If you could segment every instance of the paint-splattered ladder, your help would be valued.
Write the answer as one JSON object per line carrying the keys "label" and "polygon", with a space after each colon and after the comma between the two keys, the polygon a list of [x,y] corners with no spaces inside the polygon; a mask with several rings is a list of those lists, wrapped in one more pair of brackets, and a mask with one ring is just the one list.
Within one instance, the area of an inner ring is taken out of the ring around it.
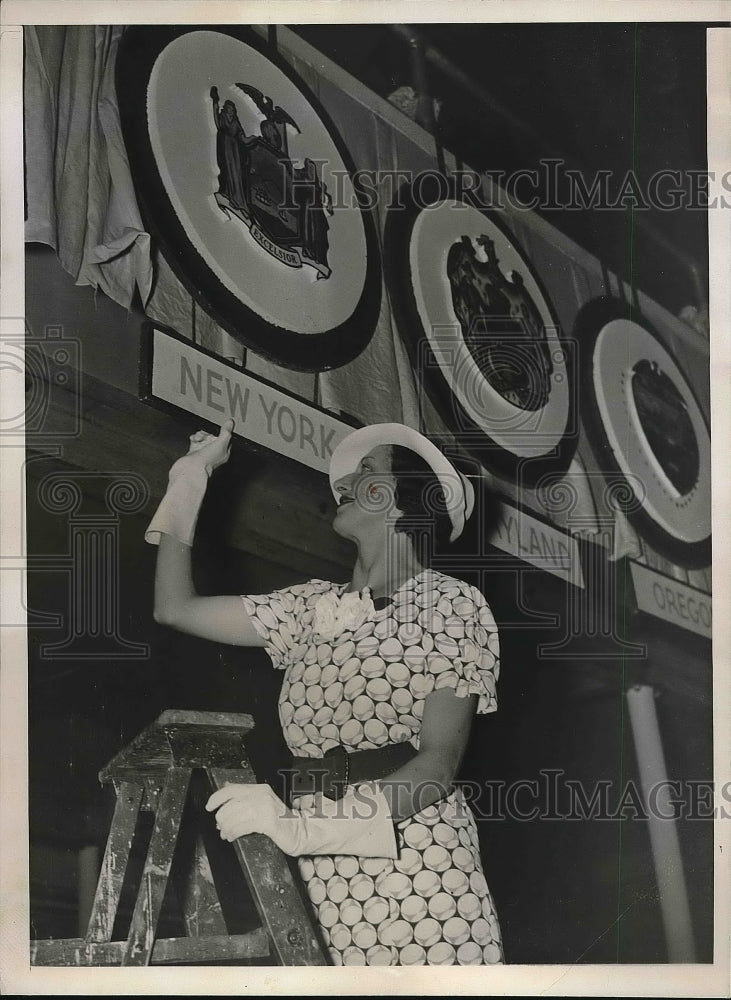
{"label": "paint-splattered ladder", "polygon": [[[85,938],[31,942],[31,962],[35,965],[55,966],[179,964],[242,964],[329,965],[309,910],[288,861],[268,837],[254,834],[239,839],[233,845],[223,844],[217,836],[213,819],[201,806],[210,793],[228,782],[256,782],[243,741],[254,725],[249,715],[168,710],[109,762],[100,774],[101,781],[114,783],[117,799],[88,927]],[[136,897],[129,921],[122,921],[119,903],[134,866],[128,863],[142,837],[140,818],[142,813],[152,813],[153,822],[144,863],[136,885]],[[227,888],[240,898],[245,885],[261,925],[238,933],[230,925],[222,902]],[[186,934],[162,939],[157,933],[169,885],[175,889]],[[242,885],[225,884],[232,879],[221,873],[222,859],[231,862],[231,847],[239,864],[232,869]],[[116,924],[128,923],[126,939],[112,940]]]}

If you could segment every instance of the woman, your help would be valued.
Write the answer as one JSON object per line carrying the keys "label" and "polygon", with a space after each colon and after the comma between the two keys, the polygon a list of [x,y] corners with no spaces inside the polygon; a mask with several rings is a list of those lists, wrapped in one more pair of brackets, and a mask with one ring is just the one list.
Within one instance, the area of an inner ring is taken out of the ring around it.
{"label": "woman", "polygon": [[[316,579],[263,596],[200,597],[194,591],[191,574],[191,548],[198,511],[211,472],[229,458],[233,421],[226,421],[217,437],[200,432],[191,437],[191,450],[171,469],[169,489],[145,535],[159,546],[155,591],[155,619],[190,634],[238,645],[263,646],[284,674],[279,706],[285,740],[297,757],[325,762],[332,751],[344,746],[346,763],[358,761],[359,776],[338,799],[321,793],[296,798],[291,809],[266,785],[230,785],[215,792],[207,802],[223,838],[230,841],[254,831],[268,835],[287,853],[295,857],[335,965],[482,964],[503,962],[499,925],[482,871],[476,823],[459,790],[453,788],[475,712],[494,711],[498,661],[497,628],[480,591],[426,566],[435,539],[459,537],[475,500],[471,486],[433,444],[416,431],[399,424],[377,424],[352,432],[334,450],[329,480],[338,503],[334,531],[355,543],[357,552],[351,579],[346,585]],[[387,776],[363,763],[408,742],[415,751]]]}

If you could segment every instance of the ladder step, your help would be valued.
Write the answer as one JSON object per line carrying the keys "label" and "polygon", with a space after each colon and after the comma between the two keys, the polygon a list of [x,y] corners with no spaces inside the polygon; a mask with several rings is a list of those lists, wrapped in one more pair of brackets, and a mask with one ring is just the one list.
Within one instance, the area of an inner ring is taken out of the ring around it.
{"label": "ladder step", "polygon": [[[153,945],[150,964],[156,965],[224,961],[247,961],[270,956],[268,937],[264,928],[258,928],[246,934],[157,939]],[[82,938],[41,940],[31,942],[31,966],[120,966],[127,947],[127,941],[99,942],[88,942]]]}

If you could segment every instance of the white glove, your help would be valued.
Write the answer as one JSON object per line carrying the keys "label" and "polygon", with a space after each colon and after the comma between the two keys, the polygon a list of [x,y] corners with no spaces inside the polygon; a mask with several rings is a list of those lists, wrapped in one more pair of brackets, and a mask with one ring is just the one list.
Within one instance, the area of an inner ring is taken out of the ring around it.
{"label": "white glove", "polygon": [[351,788],[340,800],[331,800],[321,795],[306,797],[312,804],[301,808],[289,809],[266,784],[229,784],[212,794],[206,805],[208,812],[216,810],[216,822],[222,839],[231,841],[251,833],[266,834],[285,853],[291,856],[312,855],[354,855],[362,857],[398,858],[398,851],[393,822],[387,800],[376,783],[363,783]]}
{"label": "white glove", "polygon": [[190,437],[191,444],[188,453],[176,461],[170,471],[167,491],[145,533],[145,540],[154,545],[159,544],[161,533],[172,535],[187,546],[192,546],[199,513],[210,475],[214,469],[228,460],[234,423],[230,419],[222,425],[218,437],[199,430]]}

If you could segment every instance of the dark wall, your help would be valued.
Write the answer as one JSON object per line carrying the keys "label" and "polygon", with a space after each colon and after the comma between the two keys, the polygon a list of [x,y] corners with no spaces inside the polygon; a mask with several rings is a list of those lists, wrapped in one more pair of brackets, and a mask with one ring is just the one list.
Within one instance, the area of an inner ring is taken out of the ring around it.
{"label": "dark wall", "polygon": [[[35,329],[55,321],[84,342],[85,369],[94,379],[85,389],[79,433],[56,458],[37,444],[27,471],[27,533],[29,554],[38,561],[29,576],[29,746],[33,936],[75,936],[79,848],[104,844],[115,796],[96,776],[105,763],[165,708],[188,708],[252,712],[257,723],[250,751],[262,775],[282,748],[275,709],[279,679],[262,650],[245,650],[192,639],[155,624],[151,616],[155,551],[142,537],[173,460],[192,429],[135,401],[128,385],[135,371],[139,315],[129,315],[89,289],[77,289],[49,254],[30,257],[27,310]],[[601,779],[609,783],[613,808],[627,783],[639,779],[624,693],[627,682],[638,677],[654,685],[670,778],[706,780],[711,776],[711,676],[708,644],[690,635],[632,620],[632,639],[648,642],[649,658],[636,669],[619,655],[602,661],[603,642],[588,637],[575,656],[546,658],[540,645],[555,642],[566,620],[567,585],[537,570],[526,576],[522,610],[504,575],[481,574],[480,581],[501,626],[502,663],[498,714],[477,718],[464,763],[462,779],[485,788],[487,782],[542,781],[541,772],[552,769],[591,792]],[[501,918],[508,962],[523,964],[568,962],[623,963],[661,962],[667,959],[646,821],[627,814],[619,820],[518,819],[490,806],[483,790],[480,828],[486,871]],[[324,478],[271,456],[238,449],[207,497],[194,556],[198,588],[204,593],[261,592],[317,574],[346,580],[350,553],[328,530],[331,500]],[[40,501],[39,486],[52,473],[82,484],[84,517],[109,520],[102,473],[145,472],[151,496],[137,511],[116,516],[118,588],[117,639],[149,649],[132,659],[78,645],[64,660],[43,646],[61,642],[70,628],[72,601],[68,572],[73,518]],[[680,829],[700,960],[712,958],[712,845],[710,823],[688,821]],[[558,616],[553,626],[535,629],[535,611]],[[550,812],[550,796],[539,793],[539,803]],[[59,616],[60,625],[42,620],[43,614]]]}

